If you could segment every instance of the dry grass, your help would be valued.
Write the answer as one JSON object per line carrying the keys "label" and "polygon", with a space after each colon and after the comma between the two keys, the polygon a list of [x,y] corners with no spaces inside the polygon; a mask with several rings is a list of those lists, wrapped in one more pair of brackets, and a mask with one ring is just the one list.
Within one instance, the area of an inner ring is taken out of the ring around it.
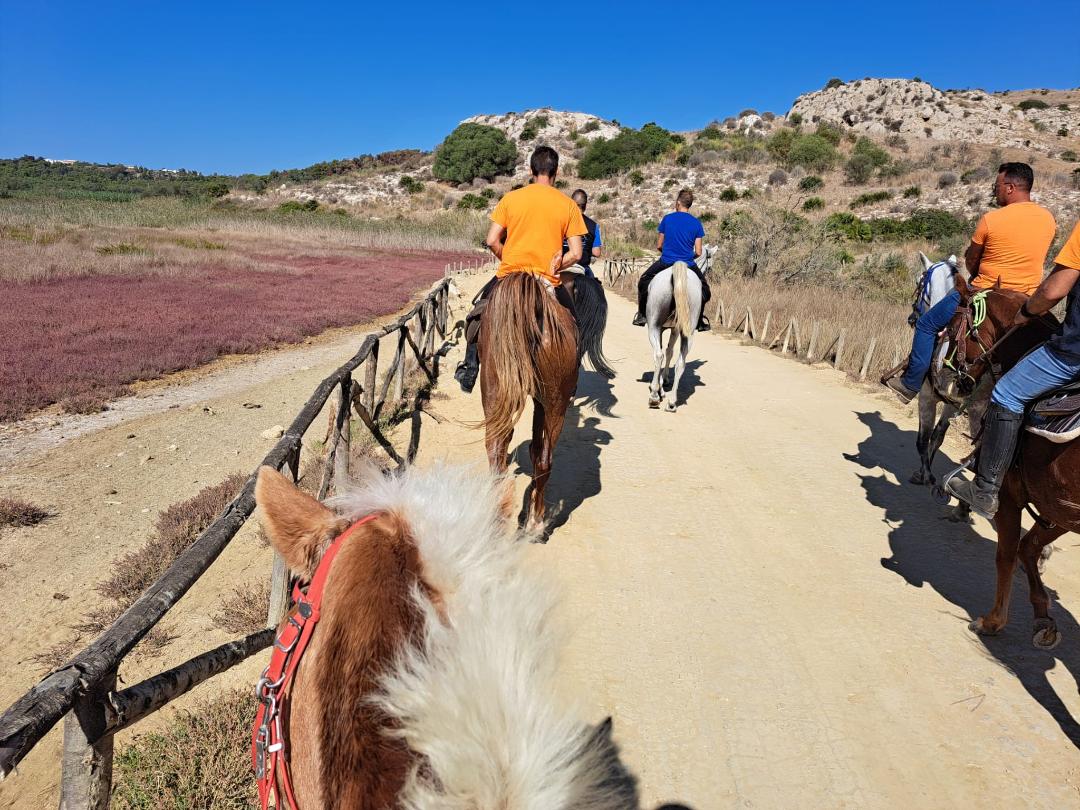
{"label": "dry grass", "polygon": [[247,476],[235,474],[218,484],[205,488],[191,498],[173,505],[162,512],[155,523],[155,535],[142,547],[121,557],[116,563],[114,574],[96,587],[102,594],[115,600],[126,609],[151,585],[222,511],[244,484]]}
{"label": "dry grass", "polygon": [[36,525],[52,516],[52,512],[22,499],[11,497],[0,497],[0,528],[9,527],[27,527]]}
{"label": "dry grass", "polygon": [[235,635],[245,635],[265,628],[270,596],[270,585],[268,579],[262,578],[234,588],[231,595],[224,598],[220,610],[211,617],[214,625]]}
{"label": "dry grass", "polygon": [[78,648],[82,640],[81,635],[73,635],[63,640],[58,642],[31,656],[30,660],[42,668],[44,674],[54,671],[68,661]]}
{"label": "dry grass", "polygon": [[248,750],[256,703],[249,690],[230,690],[212,699],[201,702],[188,711],[178,712],[165,731],[143,734],[119,752],[115,760],[113,806],[118,810],[247,810],[257,807],[257,796]]}

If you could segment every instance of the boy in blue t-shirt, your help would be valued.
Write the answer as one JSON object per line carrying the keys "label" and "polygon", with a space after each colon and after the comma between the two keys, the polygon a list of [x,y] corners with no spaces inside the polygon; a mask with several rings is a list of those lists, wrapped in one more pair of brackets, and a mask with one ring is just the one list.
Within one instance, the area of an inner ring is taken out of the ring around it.
{"label": "boy in blue t-shirt", "polygon": [[695,260],[702,252],[702,241],[705,235],[702,223],[688,212],[693,203],[693,192],[689,189],[682,189],[677,196],[675,211],[664,216],[658,227],[658,248],[661,252],[660,258],[643,273],[638,284],[638,310],[633,321],[634,325],[646,326],[645,311],[649,284],[656,275],[679,261],[685,262],[699,277],[702,288],[702,311],[698,326],[698,331],[707,331],[711,328],[704,312],[704,305],[711,299],[711,291]]}

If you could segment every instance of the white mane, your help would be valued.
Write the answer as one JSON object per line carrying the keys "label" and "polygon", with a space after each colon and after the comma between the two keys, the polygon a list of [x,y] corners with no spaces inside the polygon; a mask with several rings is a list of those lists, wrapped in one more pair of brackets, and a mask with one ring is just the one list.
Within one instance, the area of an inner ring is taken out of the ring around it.
{"label": "white mane", "polygon": [[377,510],[398,513],[411,528],[429,583],[442,595],[445,620],[419,588],[414,596],[427,618],[421,647],[410,647],[383,681],[377,704],[400,724],[400,736],[423,758],[409,777],[400,797],[400,807],[416,810],[552,810],[565,807],[586,810],[623,810],[639,806],[632,778],[620,785],[611,777],[619,768],[612,742],[578,720],[581,715],[560,690],[558,664],[565,637],[564,626],[555,618],[556,586],[525,559],[524,546],[511,523],[499,513],[504,481],[479,468],[437,465],[428,470],[410,469],[391,478],[371,471],[356,489],[335,499],[329,504],[353,519]]}

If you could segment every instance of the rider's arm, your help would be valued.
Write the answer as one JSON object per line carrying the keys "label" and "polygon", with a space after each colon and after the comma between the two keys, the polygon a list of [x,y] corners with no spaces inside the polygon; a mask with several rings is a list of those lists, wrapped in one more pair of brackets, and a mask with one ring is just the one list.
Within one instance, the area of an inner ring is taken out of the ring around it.
{"label": "rider's arm", "polygon": [[485,241],[488,247],[497,258],[501,259],[504,245],[503,240],[504,227],[497,223],[493,222],[490,227]]}
{"label": "rider's arm", "polygon": [[1015,324],[1022,324],[1030,319],[1048,312],[1060,301],[1067,296],[1080,276],[1080,270],[1070,268],[1060,264],[1056,264],[1054,269],[1017,314]]}
{"label": "rider's arm", "polygon": [[658,235],[657,248],[658,251],[662,252],[664,243],[664,235],[665,234],[661,233]]}
{"label": "rider's arm", "polygon": [[702,256],[702,238],[698,236],[695,240],[693,249],[695,258]]}
{"label": "rider's arm", "polygon": [[581,259],[583,250],[583,240],[581,236],[568,236],[566,240],[568,249],[566,253],[562,255],[562,259],[560,271],[575,264]]}
{"label": "rider's arm", "polygon": [[984,245],[972,241],[969,245],[964,255],[965,263],[970,278],[973,279],[978,275],[982,257],[984,252]]}

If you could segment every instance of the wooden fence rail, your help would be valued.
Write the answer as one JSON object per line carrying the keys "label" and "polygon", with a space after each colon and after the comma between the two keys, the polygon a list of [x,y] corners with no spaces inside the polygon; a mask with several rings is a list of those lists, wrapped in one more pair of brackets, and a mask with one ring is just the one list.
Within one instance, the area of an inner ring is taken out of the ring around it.
{"label": "wooden fence rail", "polygon": [[[65,716],[61,809],[107,808],[111,783],[113,734],[155,712],[190,689],[270,646],[273,630],[263,630],[204,653],[122,691],[115,692],[117,670],[128,653],[184,595],[217,558],[253,512],[256,469],[223,512],[102,635],[38,683],[0,715],[0,779],[6,777],[51,728]],[[395,398],[400,402],[409,360],[433,383],[437,372],[436,339],[446,340],[449,324],[449,297],[454,274],[475,272],[489,266],[486,262],[448,264],[442,279],[404,315],[364,337],[356,354],[322,381],[260,465],[289,470],[296,480],[303,437],[335,391],[337,395],[319,490],[324,497],[334,480],[348,475],[350,413],[354,410],[395,462],[404,461],[388,443],[371,414],[383,407],[392,378]],[[275,626],[287,609],[287,573],[281,560],[275,557],[267,626]],[[393,335],[398,346],[380,392],[376,395],[380,338]],[[362,383],[352,376],[363,365]],[[415,452],[413,436],[409,456]]]}

